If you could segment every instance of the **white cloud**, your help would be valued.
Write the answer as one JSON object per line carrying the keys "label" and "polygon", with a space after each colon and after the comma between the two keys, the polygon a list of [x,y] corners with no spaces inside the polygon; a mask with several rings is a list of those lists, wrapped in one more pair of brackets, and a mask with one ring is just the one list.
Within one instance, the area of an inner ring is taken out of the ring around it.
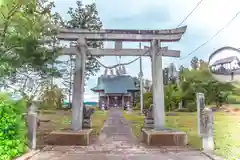
{"label": "white cloud", "polygon": [[98,95],[96,94],[86,94],[85,92],[84,96],[84,100],[85,102],[89,101],[90,102],[98,102]]}
{"label": "white cloud", "polygon": [[[156,19],[155,24],[148,24],[148,18],[142,19],[143,24],[142,28],[158,29],[167,27],[174,28],[178,25],[183,18],[187,16],[190,11],[195,7],[199,0],[170,0],[172,1],[148,0],[123,0],[119,1],[109,0],[96,0],[98,11],[101,18],[105,27],[113,28],[115,25],[110,23],[112,19],[131,17],[148,14],[153,10],[160,11],[164,10],[169,17],[169,22],[164,24]],[[207,40],[226,24],[240,9],[240,0],[205,0],[187,20],[184,24],[188,25],[187,31],[180,42],[172,44],[168,44],[169,47],[175,49],[180,49],[182,56],[186,55],[201,44]],[[240,14],[224,31],[208,44],[200,49],[198,51],[188,58],[182,61],[175,59],[175,62],[179,64],[182,63],[189,64],[190,58],[193,56],[198,56],[201,58],[208,59],[208,56],[215,50],[226,45],[240,48],[239,40],[240,30]],[[59,7],[66,13],[69,6],[74,7],[75,3],[75,0],[55,0],[63,7]],[[150,59],[144,58],[143,63],[143,71],[146,78],[151,79]],[[139,63],[136,62],[126,67],[131,75],[137,75],[139,71]],[[100,61],[107,65],[112,65],[116,64],[115,58],[111,57],[105,57]],[[122,57],[122,62],[127,62],[135,57]],[[163,64],[166,65],[173,59],[164,58]],[[91,81],[88,88],[93,87],[94,81]],[[84,3],[89,3],[93,0],[84,0]],[[193,37],[198,34],[203,36],[201,38],[197,37]],[[111,43],[107,43],[108,47],[112,45]],[[99,74],[100,74],[104,71],[102,68]],[[86,94],[92,94],[90,91]],[[190,44],[194,41],[194,45]],[[136,47],[139,45],[131,45]],[[96,77],[92,77],[96,81]],[[159,17],[164,16],[160,14]],[[86,98],[92,96],[85,96]],[[124,25],[128,26],[128,24]]]}

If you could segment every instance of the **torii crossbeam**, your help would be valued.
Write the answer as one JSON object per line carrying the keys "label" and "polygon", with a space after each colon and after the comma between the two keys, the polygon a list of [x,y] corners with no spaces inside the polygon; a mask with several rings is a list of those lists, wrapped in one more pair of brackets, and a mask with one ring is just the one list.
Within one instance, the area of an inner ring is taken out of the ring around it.
{"label": "torii crossbeam", "polygon": [[[57,37],[61,40],[72,41],[78,41],[76,48],[66,48],[62,50],[67,54],[76,54],[76,69],[74,81],[73,95],[72,112],[72,127],[74,131],[82,130],[82,122],[83,100],[84,88],[85,66],[86,56],[90,54],[96,56],[151,56],[152,60],[152,70],[153,92],[154,118],[154,129],[161,129],[165,127],[165,118],[164,95],[164,91],[162,69],[162,56],[175,57],[180,57],[180,51],[171,50],[166,47],[161,48],[160,43],[163,42],[175,42],[180,40],[182,36],[185,32],[187,27],[186,26],[174,29],[160,30],[126,30],[108,29],[97,31],[91,31],[80,29],[60,29],[60,32]],[[95,49],[87,47],[87,41],[115,41],[115,49]],[[122,41],[145,42],[150,42],[152,46],[148,49],[122,49]]]}
{"label": "torii crossbeam", "polygon": [[[87,54],[87,55],[98,56],[134,56],[150,56],[151,52],[151,49],[101,49],[89,48]],[[168,47],[162,47],[159,52],[161,52],[162,56],[171,57],[180,57],[180,51],[176,50],[169,50]],[[66,55],[74,55],[78,53],[79,52],[77,48],[75,47],[70,47],[68,48],[64,48],[62,52]]]}
{"label": "torii crossbeam", "polygon": [[92,31],[81,29],[69,29],[61,28],[59,33],[57,37],[60,39],[64,40],[73,41],[77,41],[79,38],[84,37],[88,40],[93,41],[105,40],[110,41],[117,41],[115,40],[124,41],[143,41],[141,42],[156,40],[161,40],[161,42],[168,42],[179,41],[186,30],[187,26],[186,26],[174,29],[158,30],[128,30],[110,29],[106,29],[98,31]]}

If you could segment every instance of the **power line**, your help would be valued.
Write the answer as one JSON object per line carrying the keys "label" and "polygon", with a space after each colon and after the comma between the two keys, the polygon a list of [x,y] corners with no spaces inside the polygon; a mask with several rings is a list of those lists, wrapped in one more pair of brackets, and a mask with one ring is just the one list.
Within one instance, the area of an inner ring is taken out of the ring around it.
{"label": "power line", "polygon": [[[200,0],[197,4],[187,16],[182,20],[176,28],[180,27],[190,16],[199,6],[203,1],[204,0]],[[175,63],[173,62],[177,60],[175,59],[170,63]]]}
{"label": "power line", "polygon": [[[134,62],[139,59],[140,59],[140,56],[135,59],[127,63],[120,64],[120,58],[118,62],[117,57],[116,58],[118,65],[110,66],[109,67],[104,65],[98,61],[98,62],[102,67],[107,68],[114,68],[118,66],[123,65],[123,64],[128,65]],[[202,2],[204,0],[200,0],[198,3],[193,9],[180,23],[177,27],[177,28],[183,24],[189,17],[198,7]]]}
{"label": "power line", "polygon": [[177,27],[177,28],[183,24],[189,17],[198,7],[203,1],[204,0],[200,0],[198,3],[188,15],[183,19]]}
{"label": "power line", "polygon": [[235,20],[240,13],[240,10],[226,25],[217,32],[209,39],[205,42],[196,48],[188,54],[186,54],[188,55],[179,59],[180,60],[184,59],[191,55],[197,51],[212,40],[226,28]]}

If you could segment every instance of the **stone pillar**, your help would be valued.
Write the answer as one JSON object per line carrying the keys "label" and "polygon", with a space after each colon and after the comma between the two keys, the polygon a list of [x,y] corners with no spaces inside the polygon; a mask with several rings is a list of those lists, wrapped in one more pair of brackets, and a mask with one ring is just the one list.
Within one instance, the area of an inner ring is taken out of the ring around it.
{"label": "stone pillar", "polygon": [[204,122],[203,127],[204,125],[202,136],[202,145],[203,145],[202,147],[205,152],[212,152],[214,149],[214,137],[213,132],[214,134],[213,128],[214,124],[213,122],[214,120],[213,115],[213,111],[211,109],[207,108],[205,108],[203,112],[204,113],[204,117],[203,122]]}
{"label": "stone pillar", "polygon": [[158,40],[152,40],[152,45],[151,43],[152,51],[152,70],[153,94],[153,105],[154,123],[154,129],[158,130],[160,129],[164,129],[165,127],[165,116],[164,97],[164,89],[163,80],[162,61],[162,53],[158,53],[160,45]]}
{"label": "stone pillar", "polygon": [[28,129],[28,133],[29,147],[30,149],[35,150],[36,148],[36,144],[37,128],[37,120],[38,122],[37,113],[37,107],[34,102],[33,102],[29,109],[29,111],[27,115]]}
{"label": "stone pillar", "polygon": [[205,97],[203,93],[198,93],[196,94],[197,98],[197,102],[198,118],[198,132],[200,137],[202,137],[202,146],[204,151],[209,152],[213,151],[214,149],[213,127],[214,125],[213,111],[211,109],[207,108],[205,108]]}
{"label": "stone pillar", "polygon": [[80,53],[76,54],[76,67],[74,75],[73,93],[72,104],[72,127],[73,131],[75,131],[82,130],[83,114],[84,96],[85,69],[86,53],[86,48],[84,40],[83,38],[82,40],[78,41],[78,48],[79,52]]}
{"label": "stone pillar", "polygon": [[203,93],[196,93],[197,108],[198,120],[198,135],[201,136],[202,136],[204,126],[203,125],[203,120],[204,112],[203,112],[205,108],[205,97]]}

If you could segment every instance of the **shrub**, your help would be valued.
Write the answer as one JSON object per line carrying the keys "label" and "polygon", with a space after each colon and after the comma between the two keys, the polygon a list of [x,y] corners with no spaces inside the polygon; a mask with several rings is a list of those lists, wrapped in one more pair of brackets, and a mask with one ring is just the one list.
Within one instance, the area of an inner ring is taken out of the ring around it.
{"label": "shrub", "polygon": [[26,151],[27,147],[27,133],[26,122],[23,114],[24,114],[27,109],[26,104],[24,100],[16,101],[10,99],[7,95],[2,95],[1,93],[0,98],[0,160],[9,160],[13,159],[13,158],[21,155]]}
{"label": "shrub", "polygon": [[188,112],[190,111],[186,108],[179,108],[181,109],[176,109],[175,112]]}
{"label": "shrub", "polygon": [[186,107],[188,111],[189,112],[193,112],[197,111],[197,107],[196,102],[188,102],[186,106]]}
{"label": "shrub", "polygon": [[232,104],[240,104],[240,96],[233,95],[229,95],[231,96],[228,96],[227,103]]}
{"label": "shrub", "polygon": [[140,110],[140,103],[137,103],[133,108],[133,110]]}

